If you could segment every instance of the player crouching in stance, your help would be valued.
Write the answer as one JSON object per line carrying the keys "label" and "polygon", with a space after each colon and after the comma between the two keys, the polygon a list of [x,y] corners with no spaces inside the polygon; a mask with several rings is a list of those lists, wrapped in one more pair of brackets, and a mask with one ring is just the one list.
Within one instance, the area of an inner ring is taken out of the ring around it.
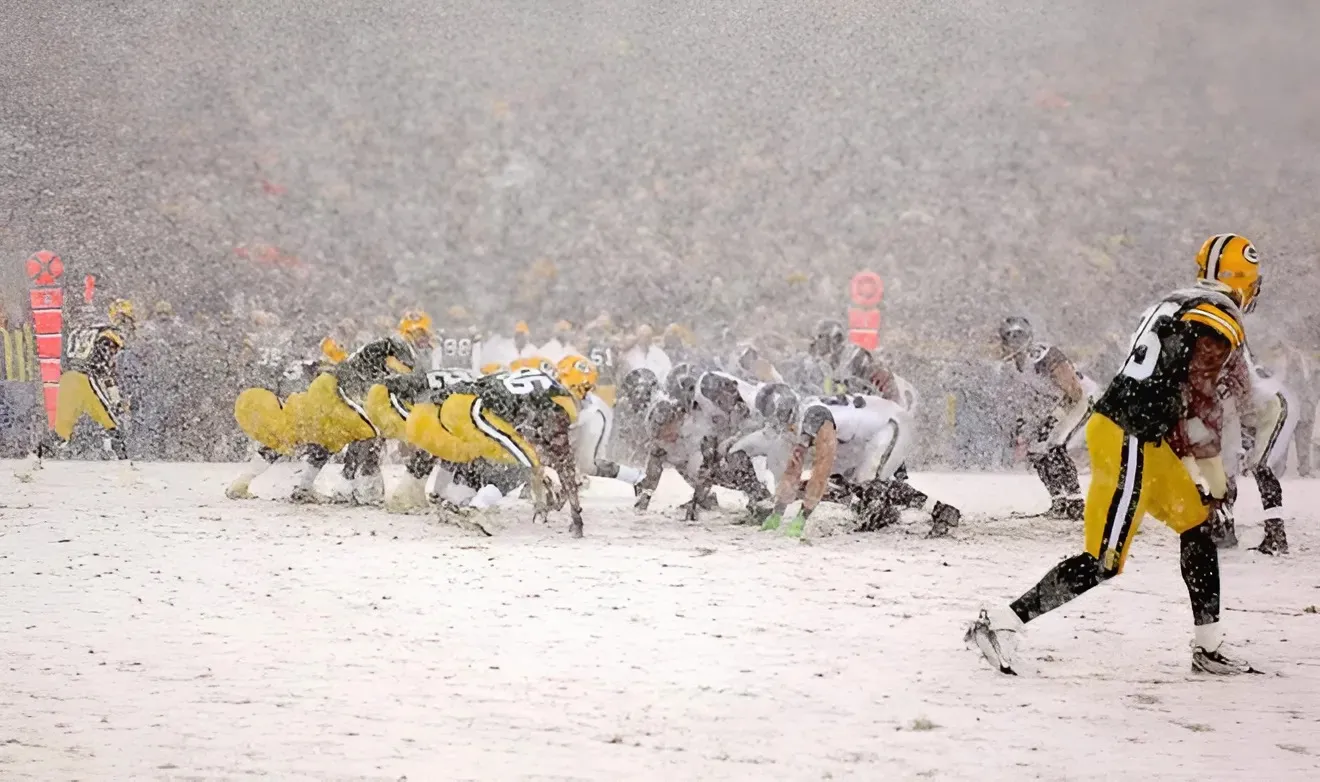
{"label": "player crouching in stance", "polygon": [[282,403],[268,388],[249,388],[240,393],[235,403],[235,417],[241,429],[259,445],[258,453],[225,492],[232,499],[250,498],[249,483],[281,457],[299,457],[303,462],[291,499],[297,502],[316,502],[311,486],[331,456],[346,448],[346,473],[353,471],[353,499],[360,504],[373,504],[383,492],[379,470],[379,431],[363,407],[369,389],[389,376],[412,374],[417,360],[411,345],[399,335],[369,342],[351,355],[317,376],[305,392],[292,394]]}
{"label": "player crouching in stance", "polygon": [[[442,376],[446,369],[426,374],[430,381],[420,385],[414,377],[389,381],[373,388],[368,396],[368,406],[383,425],[383,431],[402,433],[402,440],[423,450],[410,461],[399,496],[386,499],[391,509],[425,506],[424,481],[438,462],[441,468],[436,493],[443,493],[459,468],[485,461],[497,465],[512,465],[532,474],[530,484],[535,506],[534,520],[544,520],[550,510],[568,502],[571,515],[570,534],[581,538],[583,529],[576,465],[569,431],[578,414],[572,393],[553,377],[535,369],[525,369],[455,382]],[[555,470],[562,488],[562,496],[550,497],[545,466]],[[391,415],[392,410],[393,423],[383,424]]]}
{"label": "player crouching in stance", "polygon": [[1034,342],[1030,323],[1024,317],[1009,317],[1000,325],[999,334],[1004,361],[1011,361],[1019,372],[1026,373],[1034,389],[1057,398],[1052,412],[1039,424],[1034,441],[1027,448],[1027,458],[1052,499],[1047,516],[1077,520],[1082,520],[1084,506],[1077,469],[1068,452],[1085,427],[1098,389],[1095,383],[1078,371],[1074,365],[1057,347]]}
{"label": "player crouching in stance", "polygon": [[[828,498],[847,502],[850,495],[856,499],[851,504],[860,517],[857,531],[876,530],[897,521],[902,508],[926,509],[932,516],[932,535],[944,535],[961,520],[957,508],[931,499],[896,477],[913,440],[912,415],[897,402],[872,395],[844,395],[801,402],[789,387],[773,383],[759,390],[754,406],[767,424],[762,431],[746,436],[732,446],[729,452],[766,457],[767,467],[777,476],[774,507],[762,525],[762,530],[779,530],[784,513],[800,492],[804,495],[800,511],[782,527],[785,535],[801,538],[807,520],[822,500]],[[803,483],[802,476],[808,453],[813,452],[810,478]]]}
{"label": "player crouching in stance", "polygon": [[[665,380],[665,393],[656,393],[646,412],[646,424],[648,452],[645,475],[635,486],[636,510],[647,510],[666,464],[673,467],[693,489],[693,497],[684,507],[686,521],[696,521],[700,509],[713,510],[719,506],[712,487],[719,486],[743,492],[747,496],[749,519],[764,514],[760,509],[769,499],[769,493],[758,478],[750,456],[727,450],[753,418],[753,407],[757,386],[720,371],[697,372],[690,364],[680,364],[672,368]],[[637,389],[625,389],[625,397],[648,387],[645,376],[636,376],[639,381]]]}
{"label": "player crouching in stance", "polygon": [[55,417],[52,429],[43,436],[36,449],[37,461],[53,456],[61,449],[67,447],[79,418],[85,415],[107,432],[109,448],[117,459],[128,460],[128,456],[123,436],[122,417],[127,410],[127,402],[121,398],[117,376],[117,357],[135,330],[135,321],[131,301],[115,300],[109,308],[109,323],[89,326],[71,331],[66,355],[67,370],[61,374],[58,388]]}
{"label": "player crouching in stance", "polygon": [[1251,673],[1249,664],[1230,658],[1221,651],[1219,562],[1207,520],[1213,507],[1227,495],[1227,479],[1220,453],[1221,406],[1217,388],[1222,373],[1245,341],[1241,315],[1254,304],[1260,282],[1257,251],[1245,238],[1224,233],[1208,240],[1198,253],[1199,286],[1173,292],[1146,313],[1132,341],[1126,362],[1097,402],[1086,432],[1093,474],[1085,505],[1085,550],[1053,567],[1038,583],[1010,604],[982,611],[965,635],[1000,672],[1012,674],[1017,636],[1026,623],[1070,601],[1120,573],[1141,519],[1149,512],[1180,535],[1182,575],[1188,591],[1195,624],[1192,669],[1214,674]]}

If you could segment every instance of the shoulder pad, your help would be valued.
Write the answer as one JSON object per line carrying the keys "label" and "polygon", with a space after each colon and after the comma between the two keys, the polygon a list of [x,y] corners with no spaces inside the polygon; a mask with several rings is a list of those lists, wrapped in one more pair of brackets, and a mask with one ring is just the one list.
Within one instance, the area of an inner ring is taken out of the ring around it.
{"label": "shoulder pad", "polygon": [[1234,348],[1240,347],[1245,341],[1245,332],[1240,320],[1236,315],[1236,308],[1227,309],[1207,301],[1198,303],[1183,312],[1181,316],[1181,321],[1196,323],[1206,326],[1227,339]]}

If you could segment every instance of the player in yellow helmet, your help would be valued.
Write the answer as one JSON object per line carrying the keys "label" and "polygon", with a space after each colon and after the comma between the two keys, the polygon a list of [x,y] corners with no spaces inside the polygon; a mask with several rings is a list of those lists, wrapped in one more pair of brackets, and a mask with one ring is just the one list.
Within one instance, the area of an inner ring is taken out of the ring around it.
{"label": "player in yellow helmet", "polygon": [[124,417],[128,409],[128,402],[121,397],[118,378],[118,356],[135,330],[134,310],[131,301],[117,299],[109,306],[108,321],[77,328],[70,332],[64,356],[65,371],[61,374],[58,388],[55,415],[51,428],[37,445],[36,454],[38,460],[54,455],[67,447],[75,426],[84,415],[106,431],[106,445],[117,459],[128,460],[128,456],[123,434]]}
{"label": "player in yellow helmet", "polygon": [[[1265,514],[1265,537],[1256,550],[1269,554],[1286,554],[1288,549],[1285,529],[1282,487],[1278,479],[1286,467],[1288,442],[1297,423],[1297,406],[1292,392],[1256,364],[1244,339],[1236,369],[1240,370],[1220,379],[1220,397],[1232,396],[1246,446],[1243,461],[1256,480]],[[1207,239],[1196,256],[1198,285],[1225,293],[1246,312],[1253,311],[1261,289],[1258,254],[1253,244],[1244,237],[1233,234],[1220,234]],[[1216,507],[1212,517],[1212,532],[1220,547],[1235,547],[1237,542],[1232,512],[1236,493],[1235,482],[1230,474],[1228,498]],[[1212,324],[1215,318],[1208,316],[1203,319]]]}
{"label": "player in yellow helmet", "polygon": [[404,313],[397,326],[397,331],[413,348],[416,354],[419,367],[429,367],[431,363],[431,352],[435,344],[431,317],[422,310],[410,310]]}
{"label": "player in yellow helmet", "polygon": [[1253,305],[1260,287],[1259,259],[1255,248],[1243,237],[1225,233],[1208,239],[1197,256],[1197,286],[1172,292],[1147,310],[1140,322],[1122,368],[1097,401],[1086,430],[1093,475],[1085,502],[1083,551],[1056,566],[1013,603],[982,610],[965,635],[1000,672],[1011,673],[1018,634],[1028,622],[1072,600],[1120,573],[1143,516],[1154,515],[1180,536],[1182,573],[1194,617],[1192,669],[1222,675],[1252,672],[1252,667],[1223,653],[1221,628],[1218,551],[1207,521],[1227,496],[1228,481],[1221,455],[1222,406],[1217,387],[1246,342],[1242,313]]}
{"label": "player in yellow helmet", "polygon": [[249,483],[280,457],[301,457],[304,463],[291,498],[297,502],[316,502],[311,486],[331,456],[348,447],[344,476],[354,479],[353,500],[361,504],[375,504],[384,492],[378,469],[379,430],[364,408],[369,388],[394,375],[412,375],[417,360],[410,344],[397,335],[372,341],[316,377],[305,392],[292,394],[282,402],[266,388],[249,388],[238,394],[233,411],[240,428],[260,446],[258,454],[228,488],[227,495],[234,499],[250,498]]}
{"label": "player in yellow helmet", "polygon": [[[499,465],[510,465],[532,473],[531,485],[538,517],[543,517],[556,502],[546,494],[546,465],[556,470],[572,513],[571,533],[579,537],[583,529],[569,432],[579,413],[571,392],[551,376],[534,369],[523,369],[450,384],[439,369],[428,374],[421,384],[413,377],[376,386],[369,392],[368,407],[373,417],[397,416],[405,441],[424,450],[430,458],[416,459],[409,463],[408,474],[386,502],[393,509],[412,509],[424,502],[424,481],[438,461],[443,469],[436,492],[443,495],[461,467],[483,461]],[[469,490],[485,490],[484,481],[474,472],[478,483]]]}

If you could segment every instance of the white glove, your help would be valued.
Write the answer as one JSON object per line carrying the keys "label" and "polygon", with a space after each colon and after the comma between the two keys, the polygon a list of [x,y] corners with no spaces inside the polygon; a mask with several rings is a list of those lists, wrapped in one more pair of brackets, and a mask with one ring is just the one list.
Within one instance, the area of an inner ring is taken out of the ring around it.
{"label": "white glove", "polygon": [[1182,462],[1202,493],[1208,497],[1221,500],[1227,496],[1228,490],[1228,479],[1221,456],[1198,459],[1191,456],[1183,457]]}

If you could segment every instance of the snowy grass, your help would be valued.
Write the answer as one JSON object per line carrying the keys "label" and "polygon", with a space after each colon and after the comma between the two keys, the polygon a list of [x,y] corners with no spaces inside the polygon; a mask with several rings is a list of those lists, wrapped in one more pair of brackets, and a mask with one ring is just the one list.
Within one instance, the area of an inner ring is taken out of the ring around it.
{"label": "snowy grass", "polygon": [[[0,780],[230,779],[264,775],[278,780],[620,779],[840,779],[887,780],[1314,779],[1320,756],[1320,630],[1316,524],[1320,482],[1285,481],[1288,502],[1305,515],[1289,525],[1293,554],[1277,561],[1242,549],[1223,555],[1226,635],[1239,652],[1276,675],[1222,681],[1189,672],[1190,619],[1173,535],[1155,523],[1141,533],[1124,576],[1030,627],[1019,678],[998,676],[962,644],[962,630],[981,602],[1010,599],[1080,543],[1076,524],[1002,518],[1044,505],[1043,491],[1026,475],[917,475],[913,482],[968,511],[953,539],[927,540],[922,522],[872,535],[837,535],[839,514],[813,515],[808,545],[732,523],[735,508],[686,525],[672,509],[686,497],[668,476],[652,513],[634,513],[626,488],[601,480],[588,491],[585,540],[568,539],[565,519],[532,527],[526,505],[500,509],[494,538],[478,538],[424,516],[393,516],[377,510],[223,499],[232,465],[52,463],[23,483],[21,463],[4,462],[0,475]],[[1248,485],[1238,511],[1244,546],[1260,539],[1258,501]],[[267,498],[287,489],[287,473],[275,473],[252,487]]]}

